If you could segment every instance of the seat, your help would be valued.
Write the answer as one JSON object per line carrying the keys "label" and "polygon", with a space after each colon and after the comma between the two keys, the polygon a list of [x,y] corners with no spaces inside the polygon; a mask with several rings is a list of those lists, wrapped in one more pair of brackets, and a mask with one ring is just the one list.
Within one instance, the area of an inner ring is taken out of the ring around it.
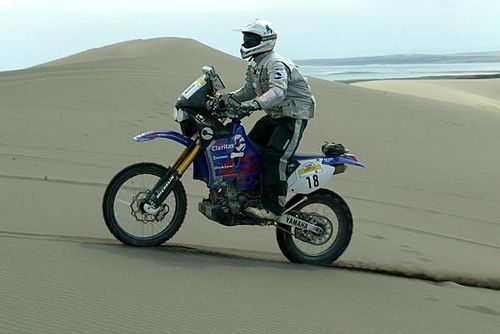
{"label": "seat", "polygon": [[296,160],[315,159],[319,158],[323,158],[325,155],[321,153],[309,153],[305,152],[307,153],[300,153],[293,155],[290,159],[291,161]]}

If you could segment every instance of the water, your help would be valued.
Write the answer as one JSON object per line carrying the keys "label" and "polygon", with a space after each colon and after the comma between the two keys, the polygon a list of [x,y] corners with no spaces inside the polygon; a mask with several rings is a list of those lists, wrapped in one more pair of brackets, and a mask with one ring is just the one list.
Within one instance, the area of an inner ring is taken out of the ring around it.
{"label": "water", "polygon": [[301,65],[300,70],[304,75],[332,81],[366,80],[377,79],[404,78],[411,78],[431,76],[452,76],[475,75],[500,74],[500,63],[457,63],[455,64],[382,64],[360,65],[319,66]]}

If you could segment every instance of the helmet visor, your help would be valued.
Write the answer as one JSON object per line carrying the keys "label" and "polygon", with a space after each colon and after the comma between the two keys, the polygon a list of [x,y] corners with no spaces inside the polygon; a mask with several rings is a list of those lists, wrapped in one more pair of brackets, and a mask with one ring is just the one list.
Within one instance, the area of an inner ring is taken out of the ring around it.
{"label": "helmet visor", "polygon": [[243,35],[243,42],[242,46],[246,48],[251,48],[256,46],[260,44],[262,39],[261,36],[258,35],[253,33],[244,32]]}

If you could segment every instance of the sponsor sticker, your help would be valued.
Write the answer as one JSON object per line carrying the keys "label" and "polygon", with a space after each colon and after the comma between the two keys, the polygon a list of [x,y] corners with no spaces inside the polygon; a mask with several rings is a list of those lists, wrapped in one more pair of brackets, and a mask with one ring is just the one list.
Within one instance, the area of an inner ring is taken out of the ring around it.
{"label": "sponsor sticker", "polygon": [[236,151],[240,152],[244,150],[246,146],[245,141],[245,140],[241,135],[238,134],[233,137],[234,142],[234,147]]}
{"label": "sponsor sticker", "polygon": [[213,156],[212,159],[215,160],[222,160],[222,159],[226,160],[228,157],[228,155],[222,155],[220,156]]}
{"label": "sponsor sticker", "polygon": [[299,175],[302,176],[302,175],[318,171],[321,171],[321,165],[319,164],[306,163],[303,168],[298,170]]}
{"label": "sponsor sticker", "polygon": [[278,80],[282,80],[283,78],[283,74],[280,72],[275,72],[274,77],[274,79]]}
{"label": "sponsor sticker", "polygon": [[213,138],[213,130],[211,128],[207,127],[206,127],[202,129],[201,134],[201,135],[204,140],[209,140]]}
{"label": "sponsor sticker", "polygon": [[187,99],[188,99],[202,87],[206,84],[206,82],[203,77],[200,77],[200,78],[188,87],[182,94],[183,97]]}
{"label": "sponsor sticker", "polygon": [[227,169],[233,168],[233,167],[232,163],[231,165],[227,165],[217,166],[214,167],[214,170],[218,170]]}
{"label": "sponsor sticker", "polygon": [[212,146],[211,149],[211,151],[215,152],[220,151],[225,151],[231,149],[233,149],[234,145],[229,143],[220,143],[222,144],[217,144]]}
{"label": "sponsor sticker", "polygon": [[243,152],[233,152],[230,157],[233,158],[242,157],[246,154]]}

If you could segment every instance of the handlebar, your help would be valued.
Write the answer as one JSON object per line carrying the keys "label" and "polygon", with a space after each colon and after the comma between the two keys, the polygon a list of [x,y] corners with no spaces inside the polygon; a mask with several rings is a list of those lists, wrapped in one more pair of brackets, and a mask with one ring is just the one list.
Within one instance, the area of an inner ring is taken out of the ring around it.
{"label": "handlebar", "polygon": [[250,115],[250,113],[239,106],[226,106],[217,110],[213,112],[218,116],[222,118],[239,119],[241,119]]}
{"label": "handlebar", "polygon": [[247,108],[238,101],[230,96],[222,99],[222,95],[219,95],[213,98],[212,98],[208,105],[214,115],[219,118],[226,118],[239,120],[245,117],[251,115]]}

